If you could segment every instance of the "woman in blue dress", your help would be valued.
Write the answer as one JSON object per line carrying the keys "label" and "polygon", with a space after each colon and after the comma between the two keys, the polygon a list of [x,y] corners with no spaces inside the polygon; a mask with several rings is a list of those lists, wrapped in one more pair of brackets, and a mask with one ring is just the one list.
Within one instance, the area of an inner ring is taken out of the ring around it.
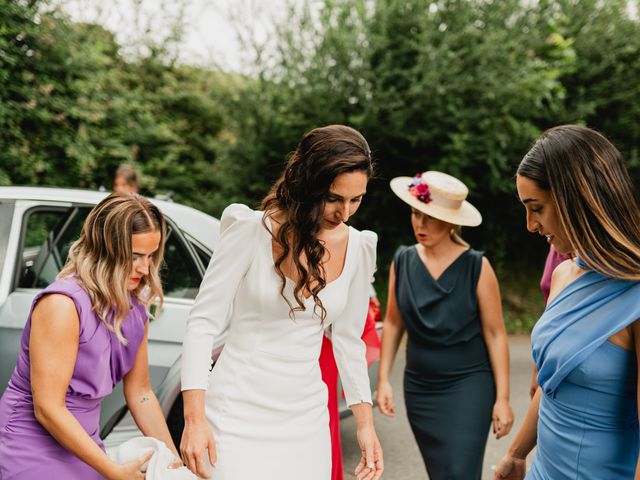
{"label": "woman in blue dress", "polygon": [[[505,456],[496,468],[495,479],[559,480],[570,479],[639,479],[638,462],[639,445],[637,391],[640,336],[640,276],[640,209],[634,187],[617,149],[602,135],[588,128],[568,125],[552,128],[543,134],[524,158],[518,168],[516,182],[519,196],[526,209],[527,229],[544,236],[560,253],[574,257],[560,264],[553,273],[549,301],[532,334],[533,355],[538,371],[538,388],[523,424]],[[526,455],[536,446],[535,460],[525,477]]]}

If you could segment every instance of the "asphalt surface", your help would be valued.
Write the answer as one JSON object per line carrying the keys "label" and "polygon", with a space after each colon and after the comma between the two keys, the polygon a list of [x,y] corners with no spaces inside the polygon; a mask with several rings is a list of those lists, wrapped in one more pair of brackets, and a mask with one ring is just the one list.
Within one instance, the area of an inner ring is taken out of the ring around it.
{"label": "asphalt surface", "polygon": [[[402,392],[402,374],[405,363],[404,349],[401,347],[391,375],[391,380],[396,408],[396,415],[392,418],[384,416],[376,409],[374,414],[376,429],[383,448],[385,461],[385,472],[382,477],[387,480],[423,480],[428,478],[424,465],[406,417]],[[493,435],[489,435],[483,466],[483,480],[490,480],[494,477],[492,468],[502,457],[525,416],[529,403],[529,389],[532,365],[529,336],[514,336],[509,339],[511,360],[511,402],[515,417],[515,423],[510,434],[497,441]],[[341,432],[346,480],[354,479],[353,471],[359,459],[360,454],[355,437],[355,424],[353,416],[341,421]]]}

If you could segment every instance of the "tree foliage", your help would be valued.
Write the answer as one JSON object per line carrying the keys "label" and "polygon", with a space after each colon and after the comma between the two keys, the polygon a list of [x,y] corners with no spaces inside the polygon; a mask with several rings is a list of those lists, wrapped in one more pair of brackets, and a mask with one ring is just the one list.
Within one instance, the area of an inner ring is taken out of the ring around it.
{"label": "tree foliage", "polygon": [[411,239],[406,206],[394,197],[387,185],[391,178],[433,168],[461,177],[471,189],[470,199],[484,215],[483,226],[463,232],[473,245],[484,250],[503,269],[521,260],[539,267],[547,245],[529,239],[514,191],[513,173],[522,156],[542,130],[561,123],[581,123],[597,128],[617,143],[636,178],[640,177],[640,24],[627,13],[627,0],[541,0],[533,3],[519,0],[327,0],[292,3],[285,20],[275,25],[272,50],[259,45],[250,76],[177,65],[174,53],[160,47],[143,49],[147,56],[124,56],[112,33],[97,25],[76,23],[41,0],[0,0],[0,184],[51,184],[92,188],[107,184],[117,164],[127,161],[141,167],[148,193],[175,192],[175,198],[217,215],[232,200],[256,205],[268,189],[303,133],[316,126],[342,122],[360,129],[370,141],[379,171],[356,223],[379,232],[382,271],[396,246]]}
{"label": "tree foliage", "polygon": [[[640,39],[638,22],[627,17],[625,1],[569,0],[525,2],[518,0],[375,0],[329,0],[291,9],[287,20],[279,25],[275,54],[267,59],[263,54],[259,78],[245,85],[236,112],[242,112],[237,131],[240,138],[229,159],[241,158],[244,171],[251,159],[264,178],[251,178],[261,195],[274,176],[278,164],[294,146],[301,134],[314,126],[332,123],[347,123],[363,131],[377,157],[379,182],[373,184],[367,202],[357,221],[362,225],[373,226],[381,235],[381,249],[387,259],[397,243],[410,237],[408,223],[399,221],[406,207],[391,195],[386,183],[393,177],[430,169],[444,170],[463,179],[471,189],[471,199],[485,215],[482,227],[464,232],[477,245],[488,251],[495,260],[503,264],[522,254],[523,245],[534,245],[538,256],[544,255],[545,245],[528,243],[513,185],[514,169],[535,138],[545,129],[560,123],[583,123],[601,130],[616,142],[633,168],[638,163],[639,95],[638,70]],[[259,195],[230,183],[229,190],[239,199],[255,201]]]}
{"label": "tree foliage", "polygon": [[177,199],[213,210],[215,206],[202,203],[201,192],[216,190],[211,173],[225,120],[224,98],[229,88],[226,76],[191,67],[177,66],[164,60],[162,50],[152,49],[153,55],[133,61],[125,60],[112,33],[97,25],[71,22],[63,13],[39,3],[30,4],[8,1],[5,8],[0,8],[1,35],[0,40],[0,75],[3,80],[0,87],[0,183],[10,184],[57,185],[93,188],[103,185],[110,187],[113,172],[121,162],[133,163],[143,170],[146,192],[174,192]]}

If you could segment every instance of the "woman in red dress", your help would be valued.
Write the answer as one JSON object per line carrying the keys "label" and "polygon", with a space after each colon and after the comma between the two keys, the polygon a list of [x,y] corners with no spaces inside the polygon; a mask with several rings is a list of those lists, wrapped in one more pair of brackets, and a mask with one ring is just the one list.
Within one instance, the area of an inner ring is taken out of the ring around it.
{"label": "woman in red dress", "polygon": [[[332,471],[331,480],[343,480],[343,467],[339,423],[338,394],[338,371],[329,335],[324,335],[319,362],[323,380],[328,386],[328,403],[332,452]],[[377,299],[371,297],[366,321],[362,338],[366,345],[366,355],[368,366],[380,358],[380,341],[376,328],[376,322],[381,319],[381,312],[380,305]]]}

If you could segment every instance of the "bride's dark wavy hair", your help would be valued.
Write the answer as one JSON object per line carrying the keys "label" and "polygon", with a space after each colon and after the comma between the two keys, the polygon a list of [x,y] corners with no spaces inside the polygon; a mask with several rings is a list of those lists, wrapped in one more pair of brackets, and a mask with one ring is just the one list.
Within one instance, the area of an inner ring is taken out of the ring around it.
{"label": "bride's dark wavy hair", "polygon": [[[278,214],[283,220],[273,238],[282,250],[275,260],[275,269],[282,282],[280,293],[290,307],[290,316],[294,319],[296,311],[305,311],[303,291],[308,291],[314,299],[314,314],[319,310],[322,323],[326,317],[326,311],[318,295],[326,285],[325,271],[322,262],[326,251],[323,243],[317,238],[324,212],[326,198],[335,179],[339,174],[362,171],[370,178],[373,174],[373,164],[369,147],[364,137],[355,129],[341,125],[331,125],[311,130],[303,136],[296,149],[291,155],[281,176],[272,187],[270,192],[262,201],[261,208],[265,213],[263,223],[267,228],[266,219]],[[282,270],[282,264],[290,254],[292,258],[296,274],[294,293],[295,305],[284,294],[287,279]],[[306,259],[306,266],[300,261],[303,255]]]}

